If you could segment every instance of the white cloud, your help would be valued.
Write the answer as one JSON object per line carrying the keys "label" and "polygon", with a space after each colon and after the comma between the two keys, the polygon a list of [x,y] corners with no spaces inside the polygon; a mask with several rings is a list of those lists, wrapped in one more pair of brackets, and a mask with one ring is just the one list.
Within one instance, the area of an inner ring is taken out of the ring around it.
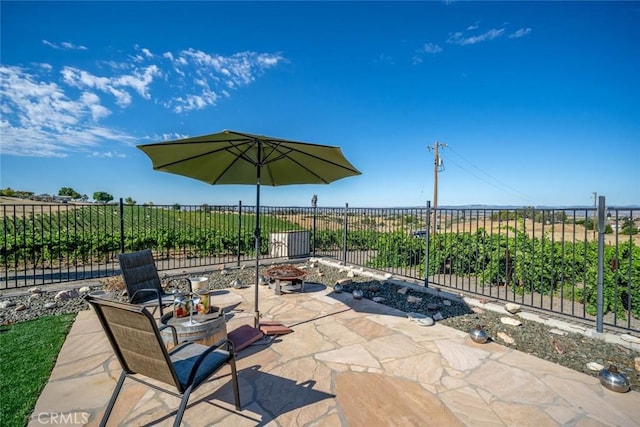
{"label": "white cloud", "polygon": [[467,36],[462,32],[457,32],[450,34],[448,40],[447,38],[447,43],[455,44],[464,46],[465,45],[472,45],[486,41],[492,40],[502,36],[506,30],[504,28],[496,29],[495,28],[479,35]]}
{"label": "white cloud", "polygon": [[87,50],[87,47],[80,45],[75,45],[71,43],[67,42],[62,42],[62,47],[66,49],[79,50]]}
{"label": "white cloud", "polygon": [[94,93],[84,92],[74,99],[66,95],[64,88],[54,82],[43,82],[36,76],[19,67],[0,66],[0,99],[3,109],[1,149],[3,154],[12,155],[50,157],[66,157],[70,151],[82,150],[88,147],[95,146],[107,139],[130,142],[131,138],[119,132],[102,127],[96,122],[110,114],[110,110],[101,104],[99,98]]}
{"label": "white cloud", "polygon": [[91,111],[91,115],[94,121],[97,121],[110,115],[111,111],[107,109],[107,108],[100,104],[100,98],[96,94],[89,92],[83,92],[80,97],[83,104],[88,106],[89,110]]}
{"label": "white cloud", "polygon": [[157,135],[152,138],[149,138],[149,140],[158,141],[168,141],[187,138],[190,136],[188,135],[176,133],[165,133],[163,134]]}
{"label": "white cloud", "polygon": [[160,74],[156,66],[152,66],[142,70],[135,69],[132,74],[109,77],[104,77],[96,76],[86,71],[71,67],[64,67],[61,73],[65,82],[69,85],[81,89],[95,89],[113,95],[118,105],[123,106],[129,105],[132,101],[131,95],[127,89],[134,89],[138,94],[147,99],[149,98],[147,86],[152,83],[154,75]]}
{"label": "white cloud", "polygon": [[[99,146],[113,141],[128,145],[135,143],[139,139],[101,124],[115,110],[129,109],[136,99],[149,102],[151,106],[163,107],[177,113],[199,110],[215,105],[222,99],[231,96],[232,91],[250,85],[267,70],[276,67],[285,60],[281,54],[242,52],[227,56],[211,54],[195,49],[189,49],[155,55],[148,49],[135,46],[133,52],[123,53],[121,59],[97,60],[92,68],[67,65],[55,67],[51,64],[37,63],[31,68],[0,64],[0,108],[2,112],[0,149],[6,155],[53,157],[64,157],[73,152],[80,151],[102,156],[118,156],[114,150],[101,151]],[[44,44],[56,49],[87,49],[69,42],[57,44],[43,39]]]}
{"label": "white cloud", "polygon": [[277,66],[284,58],[279,54],[269,54],[250,52],[242,52],[230,56],[212,55],[196,49],[188,49],[180,52],[176,55],[164,52],[163,57],[172,62],[173,70],[183,86],[193,86],[194,92],[172,98],[170,104],[175,112],[180,113],[202,109],[216,104],[219,99],[228,95],[224,88],[235,90],[239,88],[250,84],[267,69]]}
{"label": "white cloud", "polygon": [[376,61],[376,62],[381,63],[391,64],[391,65],[395,64],[395,62],[392,56],[389,55],[384,53],[380,53],[377,58]]}
{"label": "white cloud", "polygon": [[95,151],[89,155],[89,157],[98,158],[126,158],[126,155],[117,152],[107,151],[103,152]]}
{"label": "white cloud", "polygon": [[510,38],[520,38],[525,36],[531,33],[532,29],[530,28],[520,28],[513,33],[508,36]]}
{"label": "white cloud", "polygon": [[423,54],[436,54],[442,52],[443,50],[438,44],[432,43],[427,43],[415,52],[412,58],[412,62],[414,65],[419,64],[423,62]]}
{"label": "white cloud", "polygon": [[135,49],[141,52],[130,56],[133,61],[138,62],[142,62],[147,59],[151,59],[155,57],[154,56],[153,54],[149,49],[145,48],[140,48],[140,46],[139,45],[135,45]]}
{"label": "white cloud", "polygon": [[433,54],[438,53],[443,51],[443,50],[439,45],[432,43],[428,43],[423,46],[422,51],[426,53]]}
{"label": "white cloud", "polygon": [[63,42],[59,44],[59,45],[53,42],[51,42],[47,40],[42,40],[42,43],[53,48],[53,49],[62,50],[88,50],[88,48],[82,45],[76,45],[70,42]]}
{"label": "white cloud", "polygon": [[122,87],[129,87],[135,90],[139,95],[145,99],[150,99],[149,88],[153,81],[154,77],[162,75],[159,69],[156,65],[151,65],[151,66],[141,69],[134,70],[132,74],[120,76],[115,80],[115,85]]}

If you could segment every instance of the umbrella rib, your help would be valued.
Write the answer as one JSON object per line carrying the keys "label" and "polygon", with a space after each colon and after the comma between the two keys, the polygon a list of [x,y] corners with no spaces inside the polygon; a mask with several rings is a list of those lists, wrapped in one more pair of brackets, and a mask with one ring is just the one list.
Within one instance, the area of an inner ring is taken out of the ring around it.
{"label": "umbrella rib", "polygon": [[[197,155],[184,158],[168,163],[156,166],[154,169],[160,169],[169,167],[183,162],[197,159],[205,156],[224,151],[226,151],[234,155],[233,161],[220,173],[216,179],[210,182],[211,185],[215,185],[226,172],[235,164],[240,160],[244,160],[252,165],[257,166],[257,161],[252,159],[245,154],[251,149],[253,143],[258,143],[260,146],[260,141],[245,140],[240,142],[232,141],[226,141],[231,145],[217,149],[208,151]],[[193,144],[202,144],[204,141],[194,142],[196,141],[184,143],[184,145]]]}
{"label": "umbrella rib", "polygon": [[[219,174],[217,179],[211,182],[212,185],[216,184],[223,175],[235,164],[242,159],[251,164],[255,166],[260,166],[257,161],[254,160],[245,154],[252,147],[249,143],[246,148],[247,149],[242,150],[239,146],[230,141],[231,147],[225,147],[224,150],[236,155],[233,161]],[[255,141],[259,146],[260,142],[259,141]],[[236,149],[236,153],[233,152],[235,148]],[[247,142],[243,142],[243,144],[247,144]]]}
{"label": "umbrella rib", "polygon": [[[156,166],[154,169],[159,169],[169,167],[179,163],[192,160],[219,152],[224,151],[229,151],[229,147],[223,147],[218,149],[212,150],[192,156],[179,159],[172,162],[167,163]],[[241,145],[248,144],[248,140],[238,145],[233,145],[234,149],[236,147],[242,156],[246,150],[244,152],[238,148]],[[196,144],[196,141],[191,143],[185,143],[182,145],[192,144]],[[247,150],[251,147],[248,145]],[[202,142],[198,142],[199,145]],[[251,161],[247,158],[246,160]]]}
{"label": "umbrella rib", "polygon": [[[324,162],[327,164],[339,167],[346,170],[359,174],[359,171],[350,168],[343,165],[309,153],[287,146],[283,146],[283,143],[276,141],[268,141],[267,144],[272,150],[269,154],[266,155],[263,165],[267,165],[269,163],[274,162],[282,158],[286,157],[299,166],[309,172],[321,181],[325,183],[331,182],[325,179],[312,170],[307,167],[302,163],[289,156],[288,153],[295,152]],[[275,152],[280,155],[272,159],[268,158]],[[281,149],[286,148],[286,153]],[[325,146],[329,148],[337,148],[335,147]]]}

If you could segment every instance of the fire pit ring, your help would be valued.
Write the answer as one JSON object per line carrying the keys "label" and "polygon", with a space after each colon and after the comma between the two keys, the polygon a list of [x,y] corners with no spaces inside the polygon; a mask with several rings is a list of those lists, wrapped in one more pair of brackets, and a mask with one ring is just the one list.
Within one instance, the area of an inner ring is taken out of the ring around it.
{"label": "fire pit ring", "polygon": [[282,282],[291,282],[287,289],[292,290],[299,288],[301,292],[304,292],[304,283],[303,278],[309,273],[292,265],[281,265],[277,266],[271,267],[265,271],[264,275],[271,280],[275,280],[275,291],[276,295],[282,295]]}

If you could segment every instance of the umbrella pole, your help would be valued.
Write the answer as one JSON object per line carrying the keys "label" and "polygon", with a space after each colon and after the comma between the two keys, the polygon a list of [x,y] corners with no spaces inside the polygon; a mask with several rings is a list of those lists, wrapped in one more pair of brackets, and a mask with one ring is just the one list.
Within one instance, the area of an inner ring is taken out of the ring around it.
{"label": "umbrella pole", "polygon": [[256,167],[257,171],[256,214],[256,227],[254,232],[255,240],[255,268],[254,301],[254,327],[259,329],[259,324],[260,314],[258,306],[259,268],[260,246],[260,232],[261,234],[260,225],[260,184],[261,172],[260,159],[258,159],[258,164]]}

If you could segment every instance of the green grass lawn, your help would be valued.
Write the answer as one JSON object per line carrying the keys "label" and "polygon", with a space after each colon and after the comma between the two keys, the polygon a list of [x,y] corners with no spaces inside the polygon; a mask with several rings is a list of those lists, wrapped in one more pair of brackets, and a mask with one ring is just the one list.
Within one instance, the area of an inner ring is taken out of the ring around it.
{"label": "green grass lawn", "polygon": [[74,313],[65,315],[49,316],[30,321],[0,327],[0,423],[3,427],[16,426],[23,427],[27,425],[28,419],[35,406],[38,398],[48,379],[55,364],[58,354],[76,316]]}

